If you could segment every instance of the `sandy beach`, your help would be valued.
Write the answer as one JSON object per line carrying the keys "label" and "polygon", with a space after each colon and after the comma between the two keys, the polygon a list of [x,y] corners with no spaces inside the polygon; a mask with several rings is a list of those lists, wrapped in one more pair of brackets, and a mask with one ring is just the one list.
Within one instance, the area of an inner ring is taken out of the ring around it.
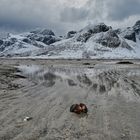
{"label": "sandy beach", "polygon": [[[134,63],[132,64],[117,64],[118,60],[79,60],[81,59],[73,60],[47,60],[39,59],[41,60],[29,59],[1,59],[0,62],[0,140],[79,140],[140,140],[140,60],[128,60]],[[84,114],[78,115],[70,112],[70,106],[75,103],[85,103],[89,109],[88,114]]]}

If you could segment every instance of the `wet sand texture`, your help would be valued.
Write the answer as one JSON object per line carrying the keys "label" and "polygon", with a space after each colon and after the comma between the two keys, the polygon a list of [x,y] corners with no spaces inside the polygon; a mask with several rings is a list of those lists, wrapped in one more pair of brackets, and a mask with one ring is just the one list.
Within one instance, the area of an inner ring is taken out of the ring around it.
{"label": "wet sand texture", "polygon": [[[129,64],[120,65],[113,61],[109,62],[101,61],[65,61],[61,62],[53,60],[44,60],[40,61],[34,60],[1,60],[0,71],[0,140],[79,140],[140,140],[140,66],[139,61],[133,62],[135,64],[127,65]],[[88,115],[78,115],[70,112],[69,110],[71,105],[77,103],[81,103],[81,102],[86,104],[88,108]]]}

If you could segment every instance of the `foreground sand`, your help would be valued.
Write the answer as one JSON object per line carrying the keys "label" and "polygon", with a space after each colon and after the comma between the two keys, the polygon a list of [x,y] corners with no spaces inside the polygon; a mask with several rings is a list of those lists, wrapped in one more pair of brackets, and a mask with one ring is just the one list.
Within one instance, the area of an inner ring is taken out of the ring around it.
{"label": "foreground sand", "polygon": [[[115,63],[118,61],[77,60],[67,60],[63,61],[55,60],[11,60],[1,59],[0,62],[0,140],[78,140],[76,139],[85,140],[140,140],[140,61],[133,61],[134,64],[128,65],[119,65]],[[77,115],[69,112],[70,106],[74,103],[79,103],[81,102],[85,103],[88,107],[89,110],[88,115]],[[31,117],[30,121],[24,121],[25,117]]]}

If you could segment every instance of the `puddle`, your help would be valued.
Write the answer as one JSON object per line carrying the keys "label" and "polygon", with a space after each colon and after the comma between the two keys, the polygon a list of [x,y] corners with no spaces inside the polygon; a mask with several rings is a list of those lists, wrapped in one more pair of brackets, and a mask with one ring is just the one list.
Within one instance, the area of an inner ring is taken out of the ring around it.
{"label": "puddle", "polygon": [[95,67],[91,68],[86,67],[82,67],[56,66],[50,65],[52,66],[34,65],[22,65],[18,67],[21,72],[22,75],[27,77],[37,83],[43,83],[41,84],[47,87],[52,87],[57,84],[63,83],[64,86],[76,87],[75,86],[83,88],[88,88],[90,87],[91,89],[96,91],[97,89],[100,93],[104,93],[108,91],[106,90],[111,90],[114,86],[120,87],[119,81],[120,77],[122,80],[124,76],[124,82],[126,82],[125,80],[125,76],[133,76],[135,75],[140,76],[140,70],[136,68],[131,68],[129,69],[125,67],[123,68],[116,67],[116,65],[98,65]]}

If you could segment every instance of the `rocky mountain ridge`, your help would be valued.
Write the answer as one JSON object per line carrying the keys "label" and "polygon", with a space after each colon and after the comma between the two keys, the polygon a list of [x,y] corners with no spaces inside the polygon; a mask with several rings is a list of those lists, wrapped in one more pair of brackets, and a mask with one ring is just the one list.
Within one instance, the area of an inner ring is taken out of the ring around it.
{"label": "rocky mountain ridge", "polygon": [[121,29],[114,30],[111,26],[108,26],[103,23],[102,23],[95,25],[89,25],[79,31],[71,31],[67,33],[66,37],[57,37],[52,30],[44,29],[38,29],[30,32],[17,35],[9,34],[7,38],[3,39],[0,39],[0,56],[3,57],[23,57],[46,58],[82,58],[115,58],[113,59],[120,58],[140,58],[140,21],[137,21],[134,26]]}

